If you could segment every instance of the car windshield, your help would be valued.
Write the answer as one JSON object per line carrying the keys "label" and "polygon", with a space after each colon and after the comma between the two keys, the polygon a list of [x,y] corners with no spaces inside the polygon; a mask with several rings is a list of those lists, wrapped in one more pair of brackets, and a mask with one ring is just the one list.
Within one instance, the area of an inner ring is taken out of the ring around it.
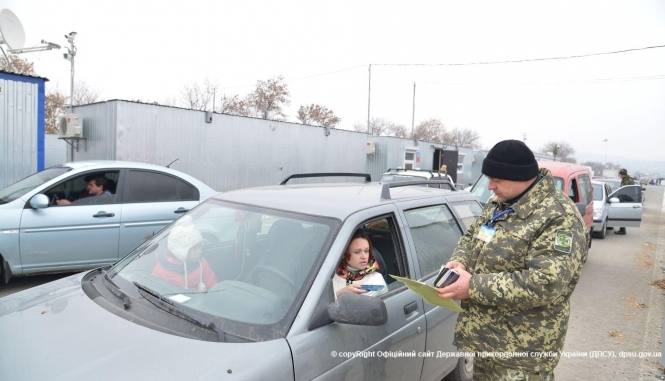
{"label": "car windshield", "polygon": [[5,204],[13,201],[21,197],[35,188],[71,170],[73,168],[62,166],[55,167],[52,167],[39,172],[25,178],[1,190],[0,191],[0,204]]}
{"label": "car windshield", "polygon": [[493,194],[493,191],[487,189],[488,184],[488,180],[486,176],[482,175],[476,183],[472,188],[470,193],[471,193],[484,205]]}
{"label": "car windshield", "polygon": [[594,182],[593,187],[593,197],[595,201],[602,201],[603,199],[603,185],[601,184],[595,184]]}
{"label": "car windshield", "polygon": [[616,181],[607,181],[609,182],[605,182],[610,188],[612,192],[612,193],[619,189],[621,187],[621,183]]}
{"label": "car windshield", "polygon": [[317,264],[327,250],[339,224],[338,220],[297,214],[225,203],[218,200],[208,200],[140,246],[112,268],[109,274],[120,288],[139,298],[134,282],[155,291],[183,308],[206,314],[217,320],[216,325],[224,332],[255,341],[273,339],[285,334],[318,270]]}

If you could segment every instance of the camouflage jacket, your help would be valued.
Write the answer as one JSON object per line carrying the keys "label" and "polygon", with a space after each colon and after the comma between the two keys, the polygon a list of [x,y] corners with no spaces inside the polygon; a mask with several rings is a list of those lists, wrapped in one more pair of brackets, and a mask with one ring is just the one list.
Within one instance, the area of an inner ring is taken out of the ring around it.
{"label": "camouflage jacket", "polygon": [[629,175],[625,175],[621,182],[621,186],[631,185],[635,185],[634,179],[630,176]]}
{"label": "camouflage jacket", "polygon": [[[470,227],[460,240],[450,260],[462,263],[472,275],[469,287],[470,298],[462,301],[463,312],[459,315],[455,333],[455,344],[464,351],[495,353],[495,361],[505,366],[536,372],[553,370],[560,358],[551,354],[562,351],[569,318],[569,299],[578,281],[583,263],[587,256],[589,236],[581,216],[571,199],[555,186],[549,169],[541,169],[542,179],[512,206],[514,211],[497,219],[494,236],[488,244],[477,238],[481,225],[489,221],[498,202],[495,196],[491,197],[481,215]],[[516,352],[525,357],[512,357]]]}

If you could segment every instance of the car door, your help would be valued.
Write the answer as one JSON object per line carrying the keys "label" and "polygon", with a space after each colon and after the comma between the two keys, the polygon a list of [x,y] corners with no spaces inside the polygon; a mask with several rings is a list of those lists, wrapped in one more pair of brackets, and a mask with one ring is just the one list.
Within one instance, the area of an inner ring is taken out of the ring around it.
{"label": "car door", "polygon": [[[422,298],[405,287],[402,283],[393,280],[388,285],[387,292],[379,296],[384,301],[388,315],[388,322],[381,326],[365,326],[337,323],[333,322],[305,332],[301,334],[289,335],[287,339],[292,350],[296,380],[416,380],[420,377],[423,361],[422,353],[425,347],[425,321]],[[411,254],[404,242],[404,225],[396,213],[395,207],[390,204],[363,211],[351,216],[339,234],[335,244],[329,255],[334,256],[334,262],[338,264],[351,236],[356,229],[387,229],[396,255],[397,265],[393,271],[398,275],[414,277]],[[329,296],[319,294],[313,297],[321,304],[315,308],[326,308]],[[332,272],[318,275],[325,276],[328,288],[323,291],[332,293],[331,280]],[[394,263],[388,252],[388,245],[383,245],[386,262]]]}
{"label": "car door", "polygon": [[[27,205],[22,212],[19,237],[22,266],[25,274],[45,271],[69,269],[73,270],[90,268],[112,263],[118,260],[118,242],[121,214],[120,195],[114,193],[97,199],[93,197],[83,198],[73,202],[69,205],[59,206],[53,202],[49,207],[42,209],[34,209]],[[72,175],[42,193],[52,200],[69,196],[75,198],[85,190],[85,177],[93,174],[103,174],[106,179],[116,184],[120,170],[104,170]]]}
{"label": "car door", "polygon": [[[411,251],[416,253],[416,271],[418,280],[431,284],[442,266],[449,261],[458,241],[461,237],[464,230],[443,198],[436,201],[431,199],[400,203],[400,213],[407,224],[407,238]],[[440,376],[447,373],[457,365],[458,358],[451,355],[458,351],[453,343],[455,326],[459,314],[450,310],[424,303],[427,331],[426,352],[436,353],[440,352],[449,353],[451,357],[438,357],[434,355],[425,357],[423,367],[423,371],[420,380],[439,380]]]}
{"label": "car door", "polygon": [[200,196],[197,188],[181,179],[170,174],[151,170],[129,169],[126,177],[122,208],[122,216],[119,241],[119,256],[123,257],[141,243],[149,236],[157,232],[192,208],[198,205]]}
{"label": "car door", "polygon": [[[628,185],[618,189],[613,193],[609,195],[608,227],[640,227],[643,212],[641,186],[639,185]],[[615,202],[612,202],[613,198]]]}

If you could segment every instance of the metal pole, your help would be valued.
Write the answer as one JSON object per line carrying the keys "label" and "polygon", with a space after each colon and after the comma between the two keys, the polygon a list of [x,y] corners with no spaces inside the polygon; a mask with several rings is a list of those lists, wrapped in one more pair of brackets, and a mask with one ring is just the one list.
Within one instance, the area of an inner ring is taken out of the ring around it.
{"label": "metal pole", "polygon": [[73,42],[71,42],[71,47],[70,51],[71,57],[71,69],[70,90],[70,113],[73,113],[74,97],[74,86],[75,64],[75,48]]}
{"label": "metal pole", "polygon": [[367,126],[367,134],[370,134],[370,109],[371,89],[371,64],[369,64],[369,73],[368,92],[368,107]]}
{"label": "metal pole", "polygon": [[412,139],[414,136],[414,130],[415,112],[415,102],[416,88],[416,84],[414,81],[413,95],[413,99],[412,118]]}

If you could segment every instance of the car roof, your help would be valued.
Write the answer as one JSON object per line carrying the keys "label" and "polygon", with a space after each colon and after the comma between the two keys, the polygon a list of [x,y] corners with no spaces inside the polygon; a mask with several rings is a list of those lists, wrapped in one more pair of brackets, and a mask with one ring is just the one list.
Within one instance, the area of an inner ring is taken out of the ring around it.
{"label": "car roof", "polygon": [[350,215],[358,211],[388,203],[397,203],[406,200],[422,199],[444,197],[447,201],[476,200],[469,192],[418,186],[395,187],[390,190],[392,199],[384,200],[380,198],[383,185],[378,183],[327,183],[325,184],[305,184],[272,186],[242,189],[219,194],[214,199],[304,214],[331,217],[344,220]]}
{"label": "car roof", "polygon": [[573,163],[559,162],[543,161],[539,161],[538,164],[540,168],[545,168],[549,170],[553,176],[563,177],[561,176],[581,171],[587,172],[588,174],[588,169],[584,166],[577,164]]}
{"label": "car roof", "polygon": [[439,177],[443,177],[445,176],[433,170],[404,170],[400,169],[398,170],[390,170],[382,175],[394,175],[413,176],[425,178],[429,178],[434,176]]}

